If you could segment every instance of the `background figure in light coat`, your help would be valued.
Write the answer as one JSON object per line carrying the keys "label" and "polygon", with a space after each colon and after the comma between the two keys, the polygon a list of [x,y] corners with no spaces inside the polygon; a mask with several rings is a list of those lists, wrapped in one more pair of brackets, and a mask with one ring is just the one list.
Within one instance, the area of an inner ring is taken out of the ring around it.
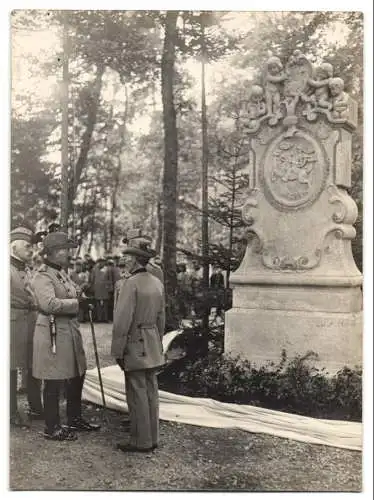
{"label": "background figure in light coat", "polygon": [[129,239],[129,247],[123,252],[130,256],[129,269],[131,276],[123,282],[116,305],[114,313],[113,332],[111,353],[125,374],[126,396],[129,410],[130,424],[130,444],[119,444],[118,448],[122,451],[147,451],[157,448],[159,439],[159,405],[157,375],[157,371],[164,363],[162,341],[165,325],[165,312],[164,289],[161,281],[146,270],[148,261],[154,254],[149,247],[150,240],[143,237]]}

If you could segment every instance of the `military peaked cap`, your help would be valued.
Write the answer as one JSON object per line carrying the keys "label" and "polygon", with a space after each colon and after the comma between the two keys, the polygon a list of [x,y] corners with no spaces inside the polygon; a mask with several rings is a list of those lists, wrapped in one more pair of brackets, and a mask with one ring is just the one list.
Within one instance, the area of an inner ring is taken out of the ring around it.
{"label": "military peaked cap", "polygon": [[11,242],[19,240],[24,240],[30,242],[28,243],[33,243],[34,234],[32,230],[28,228],[21,226],[14,229],[10,232],[10,238]]}
{"label": "military peaked cap", "polygon": [[56,231],[46,235],[43,241],[43,251],[63,249],[72,248],[77,248],[78,244],[73,241],[69,239],[68,234],[64,232]]}

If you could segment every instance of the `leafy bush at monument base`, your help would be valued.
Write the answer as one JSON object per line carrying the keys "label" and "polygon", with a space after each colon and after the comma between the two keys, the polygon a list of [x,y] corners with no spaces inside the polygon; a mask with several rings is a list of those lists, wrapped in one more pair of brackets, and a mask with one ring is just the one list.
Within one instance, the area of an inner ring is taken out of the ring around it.
{"label": "leafy bush at monument base", "polygon": [[190,396],[210,398],[225,402],[246,404],[319,418],[360,421],[362,416],[362,368],[344,368],[333,376],[329,376],[324,369],[316,369],[311,364],[316,358],[316,354],[311,352],[288,361],[284,351],[278,364],[270,363],[262,367],[255,367],[248,361],[215,353],[205,357],[192,359],[190,355],[169,365],[160,375],[160,389]]}

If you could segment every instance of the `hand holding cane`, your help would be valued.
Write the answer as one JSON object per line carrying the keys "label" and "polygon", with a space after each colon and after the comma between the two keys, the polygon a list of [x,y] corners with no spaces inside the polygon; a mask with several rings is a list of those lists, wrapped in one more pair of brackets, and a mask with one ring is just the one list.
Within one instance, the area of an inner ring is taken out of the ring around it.
{"label": "hand holding cane", "polygon": [[94,307],[92,304],[89,304],[88,307],[89,318],[91,329],[95,357],[98,373],[100,388],[101,392],[103,409],[105,410],[107,409],[106,404],[104,391],[101,373],[98,353],[95,333],[93,321],[93,315],[92,315]]}

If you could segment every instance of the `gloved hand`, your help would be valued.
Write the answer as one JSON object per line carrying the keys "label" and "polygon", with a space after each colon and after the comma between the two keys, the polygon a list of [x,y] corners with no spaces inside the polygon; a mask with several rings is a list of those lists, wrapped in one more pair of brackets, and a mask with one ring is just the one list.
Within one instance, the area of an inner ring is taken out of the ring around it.
{"label": "gloved hand", "polygon": [[120,358],[118,358],[117,357],[116,362],[117,363],[123,372],[125,369],[124,360]]}

